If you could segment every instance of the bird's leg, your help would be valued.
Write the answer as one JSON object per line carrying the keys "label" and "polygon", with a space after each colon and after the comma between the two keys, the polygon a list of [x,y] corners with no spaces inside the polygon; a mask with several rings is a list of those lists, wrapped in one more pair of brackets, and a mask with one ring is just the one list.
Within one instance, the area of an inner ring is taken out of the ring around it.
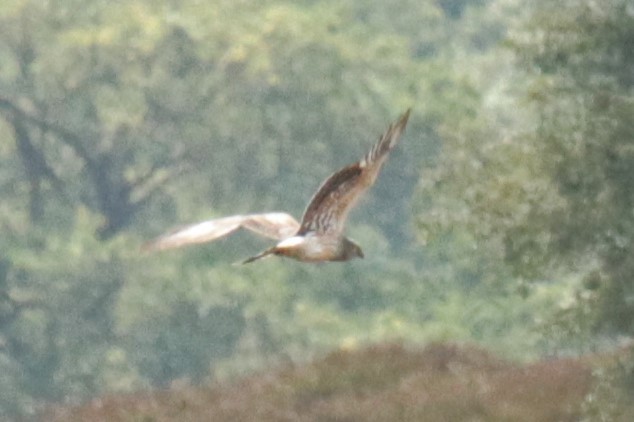
{"label": "bird's leg", "polygon": [[242,264],[247,264],[265,257],[270,256],[270,255],[275,253],[276,251],[276,247],[272,247],[264,251],[259,254],[252,257],[246,259],[246,260],[242,261]]}

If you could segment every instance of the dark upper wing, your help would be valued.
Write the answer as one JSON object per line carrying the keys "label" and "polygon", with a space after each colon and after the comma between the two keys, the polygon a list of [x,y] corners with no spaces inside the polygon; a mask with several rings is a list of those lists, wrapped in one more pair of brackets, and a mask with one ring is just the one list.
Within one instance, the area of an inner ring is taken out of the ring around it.
{"label": "dark upper wing", "polygon": [[410,110],[407,110],[396,123],[392,124],[363,159],[338,171],[325,180],[311,200],[304,213],[298,234],[304,234],[311,231],[322,233],[342,233],[348,213],[365,191],[374,183],[389,152],[393,148],[403,132],[409,118]]}
{"label": "dark upper wing", "polygon": [[278,212],[269,213],[231,216],[189,225],[165,234],[143,245],[142,249],[146,251],[152,251],[176,248],[191,244],[210,242],[228,235],[242,227],[265,237],[280,240],[294,235],[299,230],[299,223],[289,214]]}

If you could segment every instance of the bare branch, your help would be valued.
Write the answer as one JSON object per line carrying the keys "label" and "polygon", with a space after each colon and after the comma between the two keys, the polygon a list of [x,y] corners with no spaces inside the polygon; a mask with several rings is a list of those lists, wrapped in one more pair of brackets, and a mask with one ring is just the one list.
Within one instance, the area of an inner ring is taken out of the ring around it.
{"label": "bare branch", "polygon": [[94,164],[94,159],[83,144],[82,137],[54,122],[49,121],[24,110],[9,99],[0,94],[0,109],[5,109],[14,116],[22,118],[26,122],[35,126],[46,132],[50,132],[58,136],[60,141],[71,147],[76,154],[86,161],[88,165]]}

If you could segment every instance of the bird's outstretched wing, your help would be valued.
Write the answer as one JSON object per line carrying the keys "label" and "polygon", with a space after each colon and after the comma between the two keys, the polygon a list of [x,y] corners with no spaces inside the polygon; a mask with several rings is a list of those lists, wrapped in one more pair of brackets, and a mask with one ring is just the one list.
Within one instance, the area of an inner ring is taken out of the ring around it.
{"label": "bird's outstretched wing", "polygon": [[404,130],[408,120],[411,110],[407,110],[398,121],[392,124],[367,154],[358,162],[350,165],[338,171],[325,180],[311,200],[304,213],[298,234],[304,234],[313,231],[323,234],[340,234],[343,230],[349,212],[361,196],[375,181],[383,164],[387,158],[389,152],[393,149]]}
{"label": "bird's outstretched wing", "polygon": [[260,214],[238,215],[221,218],[190,225],[174,230],[146,243],[142,248],[145,251],[153,251],[176,248],[191,244],[210,242],[228,235],[243,227],[265,237],[280,240],[296,234],[300,225],[293,217],[286,213],[280,212],[274,212]]}

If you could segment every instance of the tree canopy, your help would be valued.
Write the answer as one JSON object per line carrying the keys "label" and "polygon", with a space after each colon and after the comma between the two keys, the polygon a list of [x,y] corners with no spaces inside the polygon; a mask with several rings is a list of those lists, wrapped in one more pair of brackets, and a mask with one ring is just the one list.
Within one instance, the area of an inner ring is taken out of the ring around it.
{"label": "tree canopy", "polygon": [[[0,287],[0,417],[28,417],[48,402],[78,402],[103,393],[165,387],[179,381],[198,383],[235,376],[285,360],[304,361],[323,351],[391,340],[419,343],[448,340],[477,342],[521,360],[563,350],[577,352],[620,335],[631,336],[634,318],[631,245],[634,166],[632,150],[632,7],[626,0],[610,0],[600,7],[590,0],[519,2],[512,0],[283,1],[148,1],[5,0],[0,9]],[[235,213],[283,210],[298,216],[320,182],[334,170],[360,158],[391,121],[410,106],[414,108],[407,132],[366,199],[352,214],[348,232],[364,246],[367,260],[341,265],[310,266],[272,259],[250,268],[230,265],[267,244],[242,234],[217,244],[150,256],[139,253],[139,244],[175,225]]]}
{"label": "tree canopy", "polygon": [[[421,221],[432,232],[440,227],[464,227],[484,241],[524,280],[557,280],[569,276],[578,280],[574,303],[569,310],[583,314],[585,318],[574,318],[575,324],[581,324],[592,331],[630,336],[634,333],[632,298],[632,211],[634,171],[632,149],[634,126],[630,118],[633,110],[633,54],[630,47],[634,38],[632,5],[625,1],[607,1],[600,7],[590,1],[568,1],[555,4],[545,1],[530,6],[527,20],[510,34],[509,45],[514,54],[514,64],[521,72],[511,92],[518,107],[512,111],[484,111],[462,129],[450,130],[443,159],[425,188],[437,203],[427,208]],[[495,118],[507,120],[502,129],[493,123]]]}

